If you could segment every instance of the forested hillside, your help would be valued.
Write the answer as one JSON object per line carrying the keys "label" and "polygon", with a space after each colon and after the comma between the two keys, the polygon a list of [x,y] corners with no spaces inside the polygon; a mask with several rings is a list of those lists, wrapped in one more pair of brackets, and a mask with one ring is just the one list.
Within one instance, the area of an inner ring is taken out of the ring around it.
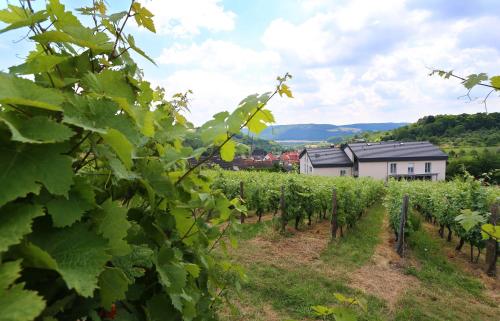
{"label": "forested hillside", "polygon": [[382,137],[382,140],[399,140],[403,141],[418,140],[427,140],[440,145],[459,146],[472,146],[476,147],[495,146],[500,145],[500,113],[497,112],[488,114],[484,113],[468,114],[427,116],[420,119],[415,123],[394,129]]}

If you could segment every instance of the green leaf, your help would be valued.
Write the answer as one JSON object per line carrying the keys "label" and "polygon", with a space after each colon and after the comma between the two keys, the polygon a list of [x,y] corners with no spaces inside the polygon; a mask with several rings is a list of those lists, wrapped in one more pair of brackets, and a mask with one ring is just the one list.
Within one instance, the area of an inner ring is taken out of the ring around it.
{"label": "green leaf", "polygon": [[16,77],[15,76],[0,72],[0,103],[5,104],[23,105],[33,107],[56,111],[62,111],[61,105],[64,99],[63,95],[58,91],[54,89],[40,87],[30,80]]}
{"label": "green leaf", "polygon": [[48,191],[54,194],[66,196],[72,183],[73,173],[71,166],[72,162],[70,157],[62,155],[66,150],[64,145],[56,144],[34,145],[21,145],[11,143],[7,144],[0,144],[0,176],[2,184],[2,193],[0,193],[0,206],[19,197],[23,197],[30,193],[38,194],[40,188],[40,184],[44,184]]}
{"label": "green leaf", "polygon": [[500,76],[494,76],[490,78],[490,82],[493,87],[495,87],[496,90],[500,90]]}
{"label": "green leaf", "polygon": [[43,250],[39,247],[30,242],[23,242],[15,248],[17,253],[23,258],[23,266],[45,269],[57,270],[57,263],[47,252]]}
{"label": "green leaf", "polygon": [[74,132],[66,126],[46,117],[38,116],[27,118],[22,117],[12,112],[5,112],[0,115],[0,121],[3,121],[9,128],[12,134],[12,140],[27,143],[53,143],[66,141],[74,135]]}
{"label": "green leaf", "polygon": [[30,74],[34,74],[53,71],[54,67],[59,64],[69,59],[69,56],[42,55],[38,55],[25,63],[15,66],[9,68],[10,73],[17,74],[23,74],[21,75]]}
{"label": "green leaf", "polygon": [[88,72],[82,80],[84,85],[84,86],[88,88],[90,92],[101,95],[113,98],[124,98],[127,102],[131,103],[135,100],[135,95],[130,83],[127,80],[123,72],[106,69],[102,72],[98,74]]}
{"label": "green leaf", "polygon": [[34,291],[27,290],[23,289],[23,284],[15,284],[10,289],[0,292],[0,321],[32,321],[42,312],[45,307],[45,301]]}
{"label": "green leaf", "polygon": [[220,153],[222,160],[229,162],[233,160],[235,155],[235,149],[236,145],[234,141],[233,140],[229,140],[221,147],[220,152]]}
{"label": "green leaf", "polygon": [[278,92],[280,96],[283,96],[283,94],[290,98],[294,98],[293,97],[292,93],[290,89],[286,84],[282,84],[279,89]]}
{"label": "green leaf", "polygon": [[455,217],[455,221],[459,222],[465,230],[467,232],[479,224],[485,223],[486,222],[486,218],[476,211],[472,211],[469,209],[465,209],[467,210],[462,210],[462,214]]}
{"label": "green leaf", "polygon": [[0,31],[1,34],[7,31],[24,27],[29,26],[33,26],[37,23],[44,21],[48,18],[48,14],[43,10],[32,13],[20,7],[9,5],[7,6],[9,7],[0,11],[0,21],[11,24]]}
{"label": "green leaf", "polygon": [[91,186],[83,181],[80,181],[74,185],[69,193],[69,198],[59,197],[55,198],[47,203],[47,209],[52,218],[53,224],[56,227],[63,227],[68,226],[79,220],[87,210],[89,210],[93,208],[95,204],[93,191]]}
{"label": "green leaf", "polygon": [[193,238],[188,235],[194,234],[198,231],[198,227],[196,226],[195,221],[191,212],[189,209],[178,207],[172,208],[172,215],[174,216],[176,224],[176,228],[180,237],[183,237],[183,242],[189,245],[193,244]]}
{"label": "green leaf", "polygon": [[168,290],[169,294],[180,294],[186,285],[187,277],[187,272],[183,265],[176,260],[174,253],[174,249],[170,248],[164,245],[159,251],[156,265],[158,273],[161,281]]}
{"label": "green leaf", "polygon": [[152,267],[154,254],[153,250],[145,245],[131,245],[131,252],[124,256],[114,257],[112,262],[114,266],[120,268],[126,275],[130,279],[138,278],[143,276],[146,270]]}
{"label": "green leaf", "polygon": [[149,10],[141,6],[141,4],[137,2],[133,2],[132,9],[134,13],[134,17],[138,25],[146,28],[152,32],[154,33],[156,32],[154,24],[152,19],[153,15]]}
{"label": "green leaf", "polygon": [[129,280],[122,270],[118,268],[106,268],[99,277],[99,282],[98,282],[100,290],[101,304],[106,310],[110,310],[112,304],[115,302],[126,298],[126,291],[128,290]]}
{"label": "green leaf", "polygon": [[127,218],[127,209],[121,206],[119,202],[112,202],[110,198],[101,205],[102,210],[97,211],[94,216],[97,226],[98,233],[108,240],[110,254],[117,256],[121,256],[130,253],[130,247],[124,238],[127,236],[127,232],[131,225],[130,224]]}
{"label": "green leaf", "polygon": [[132,160],[133,150],[133,146],[127,138],[119,131],[115,129],[111,128],[106,134],[101,134],[104,139],[104,142],[110,146],[113,149],[124,164],[126,168],[130,170],[133,164]]}
{"label": "green leaf", "polygon": [[108,37],[104,32],[93,33],[92,29],[81,27],[71,27],[67,26],[64,31],[51,30],[31,37],[30,39],[34,40],[42,44],[47,44],[52,42],[59,43],[70,43],[81,47],[85,47],[93,50],[96,52],[110,52],[113,48],[113,43],[110,42]]}
{"label": "green leaf", "polygon": [[488,223],[481,226],[481,231],[483,239],[489,239],[489,238],[497,240],[497,241],[500,240],[500,227],[496,226],[492,224]]}
{"label": "green leaf", "polygon": [[467,77],[462,83],[467,89],[471,89],[475,86],[483,81],[489,80],[487,74],[483,73],[479,73],[481,74],[472,74],[468,76]]}
{"label": "green leaf", "polygon": [[4,252],[12,245],[19,243],[25,235],[31,232],[32,219],[44,215],[42,207],[38,205],[10,203],[0,208],[0,252]]}
{"label": "green leaf", "polygon": [[5,290],[20,276],[21,268],[21,260],[16,260],[18,261],[5,262],[1,264],[0,265],[0,293]]}
{"label": "green leaf", "polygon": [[107,246],[107,242],[95,233],[91,231],[83,224],[77,223],[70,227],[59,229],[45,229],[36,233],[32,233],[31,240],[34,244],[49,254],[57,263],[57,270],[60,274],[70,289],[74,288],[79,294],[85,297],[90,297],[97,286],[97,281],[99,274],[103,271],[105,264],[110,258],[106,253]]}

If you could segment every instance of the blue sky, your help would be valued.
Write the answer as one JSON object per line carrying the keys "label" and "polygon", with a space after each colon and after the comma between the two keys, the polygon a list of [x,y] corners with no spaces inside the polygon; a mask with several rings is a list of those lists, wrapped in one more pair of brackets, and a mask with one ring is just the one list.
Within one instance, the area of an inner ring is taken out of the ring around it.
{"label": "blue sky", "polygon": [[[276,76],[290,72],[294,77],[290,83],[295,99],[275,99],[270,104],[278,124],[307,123],[324,123],[343,124],[360,122],[415,121],[424,115],[449,113],[453,114],[481,112],[484,108],[479,99],[471,102],[458,98],[466,93],[457,81],[428,76],[429,68],[453,69],[459,75],[481,72],[500,75],[500,0],[352,0],[348,1],[326,0],[141,0],[154,14],[158,32],[154,35],[131,24],[127,30],[134,34],[137,42],[158,62],[157,67],[141,59],[146,78],[155,84],[164,86],[169,94],[193,89],[190,119],[199,125],[221,110],[231,110],[248,94],[272,90]],[[0,35],[1,70],[18,63],[30,47],[31,43],[13,43],[24,34],[15,32]],[[127,1],[107,1],[112,10],[126,10]],[[489,111],[500,111],[499,97],[492,97],[488,104]],[[84,1],[65,1],[71,7],[80,6]],[[473,97],[482,97],[486,92],[477,90],[472,93]]]}

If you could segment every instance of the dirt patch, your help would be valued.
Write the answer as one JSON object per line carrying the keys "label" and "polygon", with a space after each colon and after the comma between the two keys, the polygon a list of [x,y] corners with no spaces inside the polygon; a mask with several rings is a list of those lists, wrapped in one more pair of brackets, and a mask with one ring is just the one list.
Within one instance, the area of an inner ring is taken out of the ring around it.
{"label": "dirt patch", "polygon": [[370,260],[370,263],[358,269],[350,275],[351,282],[350,286],[372,295],[379,297],[387,301],[389,309],[393,309],[399,298],[411,287],[415,285],[418,281],[415,277],[404,274],[404,267],[411,263],[404,259],[400,258],[394,249],[394,240],[393,236],[390,232],[387,216],[384,219],[381,235],[381,243],[377,245],[374,254]]}
{"label": "dirt patch", "polygon": [[327,247],[330,240],[330,224],[326,220],[310,227],[309,226],[298,231],[290,229],[287,231],[290,236],[285,236],[272,235],[272,233],[266,233],[248,241],[243,246],[257,250],[260,255],[251,255],[250,259],[254,262],[261,262],[270,263],[279,266],[284,266],[292,263],[308,265],[315,261],[319,261],[321,252]]}

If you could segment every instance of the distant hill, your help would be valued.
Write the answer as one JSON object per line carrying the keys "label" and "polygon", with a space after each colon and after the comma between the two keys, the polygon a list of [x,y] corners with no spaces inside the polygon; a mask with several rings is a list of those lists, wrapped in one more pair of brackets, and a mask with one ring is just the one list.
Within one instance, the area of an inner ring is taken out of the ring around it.
{"label": "distant hill", "polygon": [[500,145],[500,113],[494,112],[488,114],[484,113],[451,115],[445,115],[427,116],[420,119],[415,123],[409,124],[386,133],[381,138],[381,140],[395,140],[400,141],[427,140],[440,145],[459,146],[472,146],[476,147],[485,146],[496,146]]}
{"label": "distant hill", "polygon": [[338,138],[339,142],[344,137],[369,131],[385,131],[394,129],[408,124],[406,123],[389,123],[361,123],[344,125],[322,124],[304,124],[282,125],[276,125],[266,128],[259,136],[259,138],[278,141],[324,141]]}

